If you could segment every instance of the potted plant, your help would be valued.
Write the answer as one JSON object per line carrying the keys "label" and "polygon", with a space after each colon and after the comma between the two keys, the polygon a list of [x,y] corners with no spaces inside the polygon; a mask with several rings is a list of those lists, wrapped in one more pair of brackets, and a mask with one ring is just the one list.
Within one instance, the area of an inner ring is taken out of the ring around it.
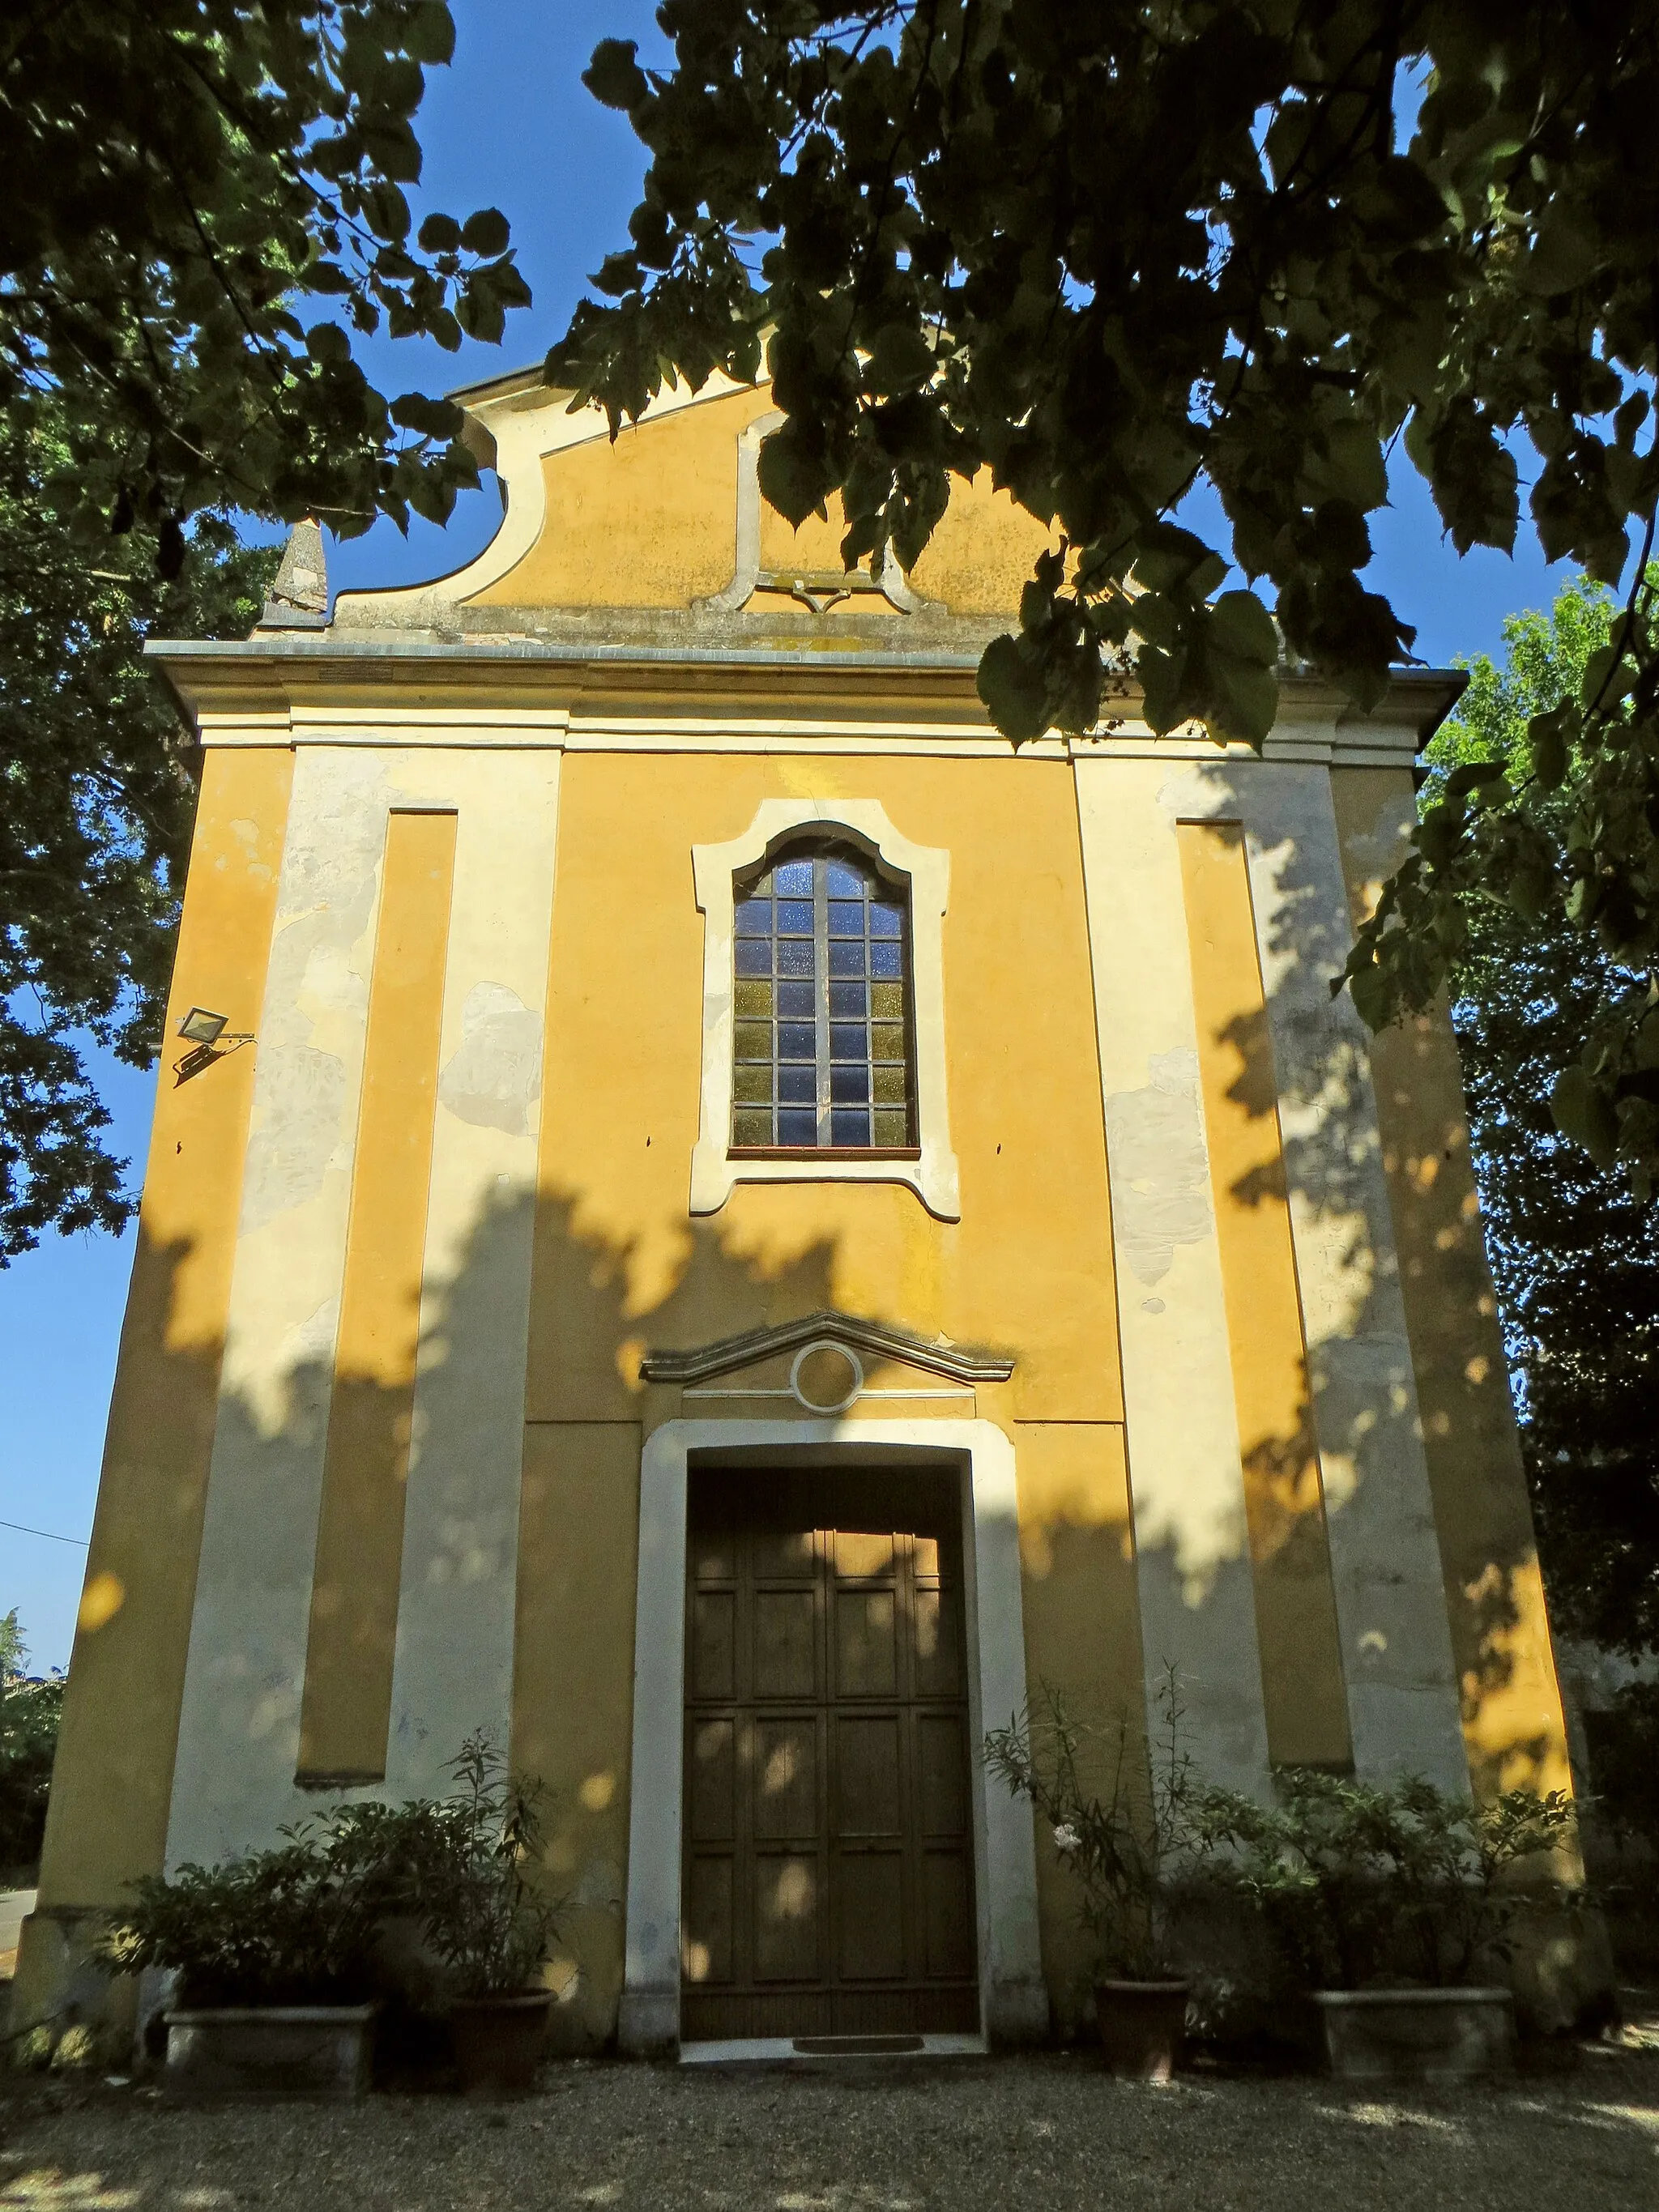
{"label": "potted plant", "polygon": [[[1383,1786],[1310,1770],[1280,1776],[1279,1805],[1267,1810],[1239,1799],[1231,1826],[1237,1878],[1255,1900],[1292,1983],[1311,1998],[1329,2071],[1346,2081],[1464,2078],[1506,2069],[1513,2064],[1513,2007],[1510,1990],[1498,1976],[1512,1954],[1511,1928],[1516,1915],[1540,1894],[1539,1865],[1571,1831],[1573,1810],[1564,1794],[1513,1790],[1482,1808],[1413,1777]],[[1546,1875],[1542,1887],[1559,1895],[1560,1887]],[[1528,1861],[1532,1880],[1517,1878]]]}
{"label": "potted plant", "polygon": [[[1179,1741],[1182,1711],[1172,1670],[1158,1694],[1164,1721],[1157,1753],[1144,1767],[1126,1722],[1103,1730],[1075,1719],[1062,1692],[1046,1686],[1023,1720],[987,1735],[986,1763],[1015,1795],[1027,1798],[1050,1831],[1057,1854],[1082,1887],[1080,1917],[1096,1942],[1094,1996],[1097,2026],[1112,2072],[1130,2078],[1166,2082],[1180,2059],[1191,1986],[1172,1942],[1172,1921],[1181,1898],[1195,1886],[1210,1848],[1211,1798]],[[1088,1767],[1100,1775],[1104,1790],[1090,1787]]]}
{"label": "potted plant", "polygon": [[347,1807],[286,1832],[282,1844],[207,1868],[186,1863],[171,1877],[149,1877],[133,1885],[131,1900],[100,1946],[103,1962],[121,1973],[157,1970],[171,1979],[173,2002],[166,2014],[165,2086],[171,2096],[357,2097],[368,2087],[374,2021],[374,1948],[393,1877],[382,1847],[383,1808]]}
{"label": "potted plant", "polygon": [[427,1943],[450,1973],[455,1992],[451,2015],[458,2071],[467,2095],[499,2097],[528,2093],[541,2058],[552,1993],[539,1979],[550,1942],[556,1929],[559,1906],[538,1891],[530,1871],[539,1856],[538,1787],[512,1775],[489,1735],[470,1737],[450,1767],[459,1786],[452,1796],[401,1808],[413,1904]]}

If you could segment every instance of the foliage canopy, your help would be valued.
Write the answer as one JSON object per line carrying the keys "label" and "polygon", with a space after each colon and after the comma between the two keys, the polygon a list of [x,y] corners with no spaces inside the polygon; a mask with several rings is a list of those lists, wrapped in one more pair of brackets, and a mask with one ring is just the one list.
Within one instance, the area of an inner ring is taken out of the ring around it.
{"label": "foliage canopy", "polygon": [[27,1656],[15,1607],[0,1619],[0,1885],[30,1874],[39,1859],[64,1691],[64,1674],[36,1675],[27,1673]]}
{"label": "foliage canopy", "polygon": [[[1630,982],[1597,940],[1552,912],[1528,922],[1505,902],[1474,901],[1452,984],[1475,1168],[1508,1358],[1519,1384],[1521,1432],[1553,1613],[1558,1626],[1615,1648],[1659,1645],[1659,1218],[1633,1198],[1626,1176],[1562,1139],[1548,1109],[1553,1080],[1595,1022],[1597,1008]],[[1499,760],[1519,787],[1531,766],[1530,724],[1580,693],[1585,669],[1606,644],[1617,608],[1609,593],[1582,579],[1562,588],[1551,611],[1510,617],[1504,665],[1477,659],[1460,706],[1431,745],[1425,810],[1440,805],[1448,779],[1467,763]],[[1587,764],[1575,754],[1558,788],[1533,794],[1539,825],[1547,835],[1564,836]]]}
{"label": "foliage canopy", "polygon": [[122,533],[137,519],[152,531],[164,574],[178,572],[189,516],[210,508],[292,519],[314,512],[344,535],[367,528],[378,513],[446,519],[458,488],[477,480],[454,406],[416,392],[386,402],[353,359],[349,331],[423,334],[453,350],[463,336],[499,339],[506,310],[529,302],[500,213],[428,214],[416,234],[406,192],[422,167],[413,125],[428,68],[450,60],[455,30],[444,0],[71,0],[65,5],[15,7],[0,33],[0,410],[31,392],[51,392],[60,407],[79,515]]}
{"label": "foliage canopy", "polygon": [[[652,157],[627,248],[610,256],[548,366],[549,379],[632,419],[669,374],[756,376],[766,354],[784,422],[762,453],[763,490],[795,522],[842,494],[847,556],[914,562],[945,507],[950,478],[984,468],[1057,535],[1024,593],[1018,629],[987,647],[979,686],[996,724],[1017,743],[1050,726],[1086,732],[1132,672],[1157,730],[1199,718],[1217,735],[1259,742],[1273,719],[1282,652],[1325,671],[1362,707],[1376,701],[1413,629],[1364,578],[1395,443],[1425,477],[1455,546],[1512,546],[1522,516],[1517,452],[1531,447],[1527,509],[1545,552],[1612,582],[1652,528],[1659,183],[1648,147],[1659,97],[1659,9],[1645,0],[664,0],[674,69],[647,72],[628,42],[603,41],[585,80],[601,100],[627,112]],[[1461,952],[1474,894],[1589,932],[1638,980],[1605,1008],[1559,1109],[1572,1133],[1645,1176],[1659,1152],[1659,648],[1641,611],[1534,744],[1532,781],[1548,787],[1573,749],[1585,763],[1567,833],[1553,840],[1528,813],[1528,788],[1474,768],[1452,782],[1349,965],[1357,1003],[1374,1024],[1430,998]],[[1174,518],[1200,478],[1219,499],[1226,542],[1214,548]],[[1224,589],[1230,556],[1249,586]]]}
{"label": "foliage canopy", "polygon": [[118,1229],[131,1210],[122,1169],[102,1138],[110,1121],[88,1066],[89,1042],[142,1068],[155,1056],[195,795],[181,757],[178,714],[141,656],[149,630],[202,636],[245,635],[257,615],[276,555],[244,547],[222,517],[198,517],[189,568],[173,582],[157,575],[155,533],[142,522],[97,557],[86,554],[60,504],[70,445],[58,410],[41,400],[0,414],[0,1266],[35,1243],[43,1230]]}

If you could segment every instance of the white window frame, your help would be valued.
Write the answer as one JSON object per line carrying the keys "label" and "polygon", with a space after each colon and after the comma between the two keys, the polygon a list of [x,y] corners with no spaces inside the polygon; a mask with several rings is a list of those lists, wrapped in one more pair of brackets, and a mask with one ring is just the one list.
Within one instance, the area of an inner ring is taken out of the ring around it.
{"label": "white window frame", "polygon": [[[692,848],[696,899],[705,921],[701,1119],[691,1164],[690,1212],[703,1216],[720,1210],[738,1182],[852,1182],[902,1183],[912,1188],[932,1214],[947,1222],[960,1219],[957,1164],[950,1140],[944,1035],[943,922],[949,898],[949,850],[915,844],[897,831],[878,801],[781,799],[763,801],[749,829],[735,840]],[[781,839],[803,829],[843,840],[877,860],[887,875],[902,879],[908,896],[918,1158],[839,1158],[833,1151],[804,1152],[798,1158],[759,1160],[732,1157],[734,880],[759,864]]]}

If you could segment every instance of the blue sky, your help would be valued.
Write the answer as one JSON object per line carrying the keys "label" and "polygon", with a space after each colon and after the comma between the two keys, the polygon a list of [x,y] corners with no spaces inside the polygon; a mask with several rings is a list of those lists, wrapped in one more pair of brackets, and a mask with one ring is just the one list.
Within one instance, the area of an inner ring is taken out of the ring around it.
{"label": "blue sky", "polygon": [[[600,36],[634,37],[647,62],[665,53],[647,0],[575,5],[544,0],[453,0],[459,35],[454,66],[434,73],[417,125],[427,158],[418,211],[438,206],[459,216],[492,204],[507,214],[536,306],[511,319],[502,349],[467,345],[453,357],[427,343],[371,345],[365,363],[386,392],[445,389],[535,361],[562,331],[587,273],[624,239],[644,161],[624,118],[599,107],[579,82],[588,53]],[[0,1521],[52,1533],[37,1537],[0,1525],[0,1614],[16,1606],[37,1668],[67,1663],[84,1556],[76,1541],[88,1534],[131,1249],[131,1236],[52,1238],[0,1273]],[[1529,541],[1514,559],[1482,550],[1461,562],[1443,542],[1426,490],[1408,466],[1400,470],[1390,508],[1372,521],[1376,557],[1368,576],[1419,629],[1417,652],[1435,663],[1498,647],[1504,614],[1550,602],[1557,580]],[[406,542],[386,523],[330,553],[337,588],[416,580],[456,568],[489,540],[501,514],[493,489],[463,501],[447,532],[416,521]],[[102,1071],[116,1148],[142,1170],[155,1080],[111,1063]]]}

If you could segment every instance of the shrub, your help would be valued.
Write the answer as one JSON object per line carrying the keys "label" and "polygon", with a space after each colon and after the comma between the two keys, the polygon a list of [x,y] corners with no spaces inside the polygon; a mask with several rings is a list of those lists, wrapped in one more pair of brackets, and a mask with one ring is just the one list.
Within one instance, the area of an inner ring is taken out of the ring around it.
{"label": "shrub", "polygon": [[[1139,1738],[1121,1719],[1106,1728],[1076,1718],[1064,1692],[1046,1684],[1023,1718],[987,1735],[986,1765],[1015,1795],[1028,1799],[1051,1832],[1057,1853],[1082,1887],[1081,1919],[1095,1940],[1099,1972],[1133,1979],[1156,1979],[1186,1972],[1174,1939],[1180,1905],[1204,1887],[1214,1850],[1225,1832],[1233,1801],[1201,1782],[1181,1740],[1184,1714],[1173,1668],[1158,1692],[1162,1723],[1151,1757],[1143,1763]],[[1098,1772],[1104,1791],[1091,1787],[1085,1769]]]}
{"label": "shrub", "polygon": [[410,1905],[432,1949],[452,1973],[459,1996],[470,1997],[518,1992],[536,1982],[558,1920],[559,1905],[541,1894],[530,1873],[539,1854],[538,1785],[513,1775],[487,1734],[470,1737],[449,1768],[459,1786],[448,1799],[410,1802],[392,1815]]}
{"label": "shrub", "polygon": [[30,1875],[39,1861],[64,1697],[64,1678],[60,1670],[43,1678],[24,1673],[27,1656],[15,1609],[0,1620],[0,1882]]}
{"label": "shrub", "polygon": [[540,1786],[513,1778],[487,1735],[471,1737],[450,1767],[459,1787],[446,1799],[343,1805],[284,1832],[281,1845],[207,1868],[191,1864],[133,1884],[131,1902],[100,1947],[105,1962],[120,1972],[160,1968],[177,1973],[180,2003],[205,2007],[356,2002],[374,1995],[384,1975],[377,1955],[387,1922],[412,1918],[464,1996],[519,1991],[537,1977],[556,1921],[557,1906],[538,1893],[528,1872],[539,1843],[535,1808]]}
{"label": "shrub", "polygon": [[179,1975],[178,2002],[191,2007],[361,2002],[374,1990],[374,1954],[382,1922],[397,1910],[404,1880],[400,1863],[400,1809],[352,1804],[285,1831],[283,1844],[208,1868],[186,1863],[173,1877],[149,1877],[132,1885],[132,1899],[100,1947],[105,1961],[119,1972],[159,1968]]}
{"label": "shrub", "polygon": [[1515,1875],[1524,1862],[1542,1860],[1572,1829],[1572,1807],[1564,1794],[1513,1790],[1485,1807],[1445,1793],[1418,1777],[1378,1786],[1312,1770],[1293,1770],[1279,1777],[1279,1804],[1268,1809],[1240,1796],[1216,1815],[1232,1850],[1231,1875],[1254,1901],[1292,1979],[1301,1986],[1350,1989],[1394,1982],[1437,1986],[1466,1983],[1509,1960],[1514,1917],[1542,1889],[1559,1899],[1565,1893],[1546,1872],[1523,1886]]}

